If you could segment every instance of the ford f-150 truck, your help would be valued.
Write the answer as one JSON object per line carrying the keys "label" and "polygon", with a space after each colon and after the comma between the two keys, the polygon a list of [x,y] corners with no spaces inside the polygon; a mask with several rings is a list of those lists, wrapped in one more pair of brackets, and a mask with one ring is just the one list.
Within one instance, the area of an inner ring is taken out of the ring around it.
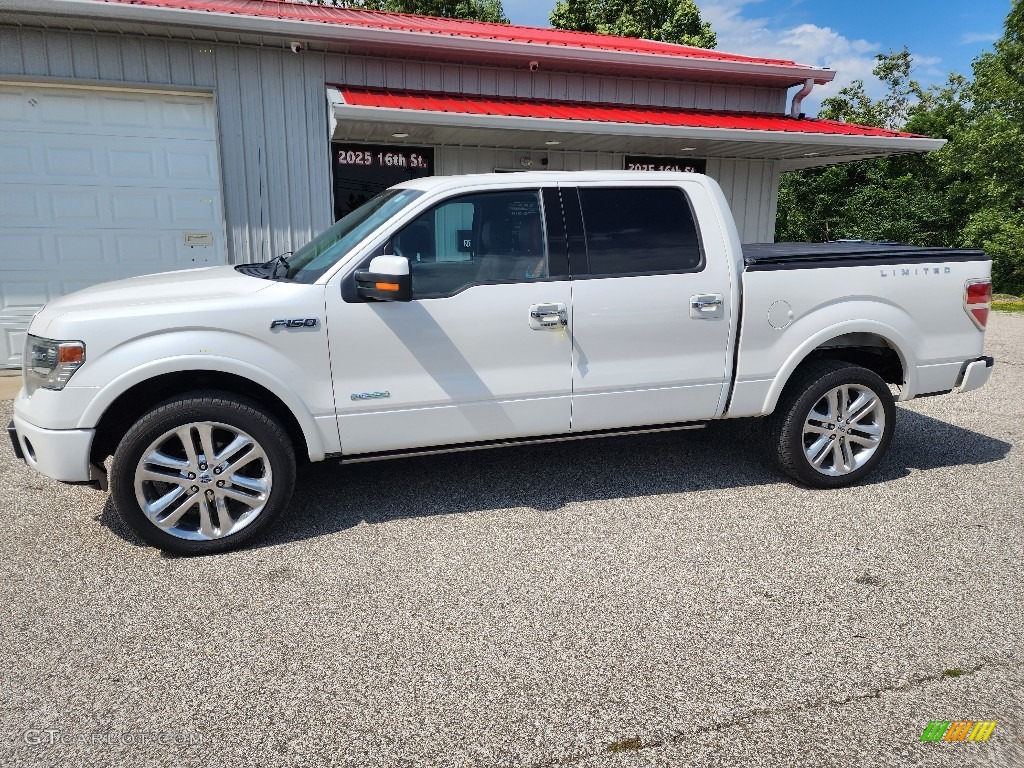
{"label": "ford f-150 truck", "polygon": [[143,539],[166,550],[190,555],[222,551],[251,541],[288,507],[298,459],[353,462],[435,452],[699,426],[721,418],[766,417],[774,458],[784,472],[806,485],[828,489],[858,482],[878,465],[893,438],[898,400],[979,388],[987,382],[994,362],[982,353],[991,289],[991,263],[982,252],[860,242],[742,246],[726,200],[716,181],[697,173],[543,172],[427,178],[403,183],[378,195],[294,253],[261,265],[223,266],[159,274],[99,285],[50,302],[33,318],[25,346],[24,377],[9,431],[17,455],[50,479],[109,488],[119,514]]}

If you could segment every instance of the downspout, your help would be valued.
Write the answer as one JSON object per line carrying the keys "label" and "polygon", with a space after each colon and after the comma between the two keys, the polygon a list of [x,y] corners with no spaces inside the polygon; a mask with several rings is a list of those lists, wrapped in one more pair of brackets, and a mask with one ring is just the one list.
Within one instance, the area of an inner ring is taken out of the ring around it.
{"label": "downspout", "polygon": [[801,115],[801,108],[803,99],[811,93],[816,81],[812,78],[808,78],[801,90],[794,95],[791,103],[790,116],[795,119],[800,119]]}

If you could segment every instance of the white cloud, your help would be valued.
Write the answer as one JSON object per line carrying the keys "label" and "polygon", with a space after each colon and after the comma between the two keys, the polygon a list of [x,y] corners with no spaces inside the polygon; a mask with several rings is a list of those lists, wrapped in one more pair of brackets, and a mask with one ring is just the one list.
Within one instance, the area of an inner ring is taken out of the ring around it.
{"label": "white cloud", "polygon": [[965,45],[974,45],[980,43],[993,43],[1000,39],[1001,34],[997,32],[989,33],[980,33],[964,32],[960,38],[960,44]]}
{"label": "white cloud", "polygon": [[[876,63],[875,56],[884,50],[880,43],[862,39],[850,39],[834,29],[809,23],[788,26],[777,23],[773,19],[755,17],[759,0],[697,0],[703,19],[711,23],[718,36],[718,48],[723,51],[760,57],[786,59],[809,65],[832,68],[838,74],[831,84],[817,86],[804,102],[803,109],[809,115],[816,114],[822,99],[835,94],[839,89],[857,79],[863,80],[868,93],[877,99],[886,91],[884,85],[871,74]],[[937,66],[942,60],[938,58],[914,56],[915,76],[928,81],[945,79],[945,74]]]}

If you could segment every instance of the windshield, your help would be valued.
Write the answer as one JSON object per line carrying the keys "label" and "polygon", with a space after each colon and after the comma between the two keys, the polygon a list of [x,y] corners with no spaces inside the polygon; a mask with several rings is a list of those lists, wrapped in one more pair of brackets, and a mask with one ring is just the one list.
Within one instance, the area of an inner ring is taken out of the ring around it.
{"label": "windshield", "polygon": [[344,217],[289,257],[286,279],[300,283],[312,283],[350,252],[353,247],[422,194],[420,190],[402,189],[390,189],[378,195]]}

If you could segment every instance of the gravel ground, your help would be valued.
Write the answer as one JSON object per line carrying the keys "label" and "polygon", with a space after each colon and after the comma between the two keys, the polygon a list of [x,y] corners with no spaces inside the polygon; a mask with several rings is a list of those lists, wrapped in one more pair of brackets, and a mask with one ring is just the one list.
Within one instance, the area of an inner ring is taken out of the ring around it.
{"label": "gravel ground", "polygon": [[[707,430],[342,467],[330,462],[302,470],[289,519],[256,548],[207,559],[175,559],[142,545],[121,525],[103,493],[51,483],[15,461],[7,444],[0,448],[0,764],[69,766],[587,766],[1024,766],[1023,575],[1024,317],[997,315],[990,322],[989,348],[999,361],[990,385],[977,392],[902,405],[894,448],[870,484],[832,492],[809,491],[781,481],[763,456],[756,422],[718,424]],[[989,743],[919,743],[929,720],[998,720]],[[0,422],[9,420],[10,402],[2,402]]]}

